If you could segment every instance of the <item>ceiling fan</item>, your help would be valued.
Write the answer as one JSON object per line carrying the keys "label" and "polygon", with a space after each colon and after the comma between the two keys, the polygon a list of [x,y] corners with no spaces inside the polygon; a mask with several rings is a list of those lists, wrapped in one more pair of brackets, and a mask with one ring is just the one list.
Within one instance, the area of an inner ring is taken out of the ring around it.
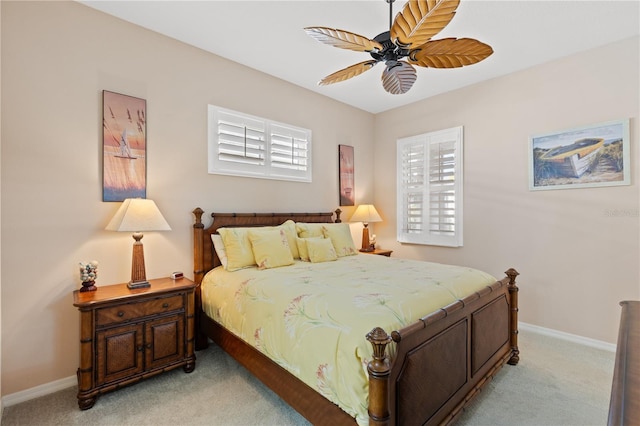
{"label": "ceiling fan", "polygon": [[321,85],[327,85],[343,81],[364,73],[380,62],[384,62],[386,66],[382,75],[382,83],[385,90],[392,94],[402,94],[409,91],[417,78],[415,66],[437,68],[456,68],[477,63],[491,55],[494,51],[491,47],[477,40],[469,38],[449,38],[437,40],[430,39],[438,33],[453,19],[460,0],[409,0],[392,22],[394,0],[385,0],[389,5],[389,21],[390,30],[382,33],[371,39],[345,30],[323,27],[304,27],[305,32],[318,41],[335,47],[362,52],[368,52],[373,59],[358,63],[331,74],[317,83]]}

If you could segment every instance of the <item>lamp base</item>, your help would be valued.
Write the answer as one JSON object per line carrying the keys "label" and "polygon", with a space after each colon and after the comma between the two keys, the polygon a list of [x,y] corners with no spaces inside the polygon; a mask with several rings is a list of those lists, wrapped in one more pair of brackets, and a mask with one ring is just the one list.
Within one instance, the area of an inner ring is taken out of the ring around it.
{"label": "lamp base", "polygon": [[150,283],[149,282],[145,280],[146,281],[139,281],[135,282],[131,281],[127,284],[127,287],[130,289],[134,289],[150,287]]}
{"label": "lamp base", "polygon": [[360,251],[365,252],[370,251],[370,243],[369,234],[368,223],[363,223],[362,244]]}
{"label": "lamp base", "polygon": [[149,287],[151,286],[146,277],[143,245],[141,241],[143,234],[138,232],[133,234],[134,239],[132,261],[131,279],[127,285],[129,289],[133,289]]}
{"label": "lamp base", "polygon": [[369,247],[369,248],[364,249],[366,248],[359,249],[360,252],[372,252],[376,249],[374,248]]}

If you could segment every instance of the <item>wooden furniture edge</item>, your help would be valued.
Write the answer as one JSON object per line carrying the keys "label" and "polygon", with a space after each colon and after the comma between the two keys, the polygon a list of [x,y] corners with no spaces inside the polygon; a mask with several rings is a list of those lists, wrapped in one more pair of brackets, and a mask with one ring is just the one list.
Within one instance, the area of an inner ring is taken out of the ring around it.
{"label": "wooden furniture edge", "polygon": [[640,346],[640,301],[622,301],[618,337],[608,417],[608,426],[619,426],[640,424],[640,354],[637,350]]}

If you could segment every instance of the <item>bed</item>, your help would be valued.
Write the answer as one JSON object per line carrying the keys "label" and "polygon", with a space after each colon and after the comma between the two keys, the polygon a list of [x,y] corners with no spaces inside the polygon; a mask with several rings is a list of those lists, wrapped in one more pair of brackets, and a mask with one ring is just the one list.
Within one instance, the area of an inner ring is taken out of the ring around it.
{"label": "bed", "polygon": [[[399,328],[387,330],[372,321],[370,330],[362,335],[361,340],[370,344],[370,350],[364,370],[368,374],[364,402],[369,424],[379,425],[440,424],[451,423],[463,412],[464,408],[505,363],[516,365],[520,359],[517,341],[518,289],[515,282],[518,272],[510,268],[503,279],[491,281],[472,293],[460,297],[436,309],[429,308],[416,320]],[[288,221],[299,223],[340,223],[340,210],[326,213],[211,213],[212,221],[206,227],[202,220],[203,210],[197,207],[194,212],[194,279],[198,285],[196,292],[196,349],[205,349],[210,338],[313,424],[357,424],[354,416],[293,374],[278,361],[267,356],[263,348],[256,348],[212,318],[211,312],[207,315],[203,306],[203,281],[209,272],[222,264],[210,238],[220,229],[279,226]],[[359,254],[348,261],[366,261],[372,264],[374,255]]]}

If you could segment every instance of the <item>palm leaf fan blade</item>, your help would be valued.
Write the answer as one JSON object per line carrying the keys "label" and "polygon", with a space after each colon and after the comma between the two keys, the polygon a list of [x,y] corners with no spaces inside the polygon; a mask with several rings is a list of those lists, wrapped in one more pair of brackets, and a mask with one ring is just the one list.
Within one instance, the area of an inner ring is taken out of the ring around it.
{"label": "palm leaf fan blade", "polygon": [[493,53],[493,49],[489,46],[477,40],[468,38],[457,39],[455,38],[449,38],[440,40],[430,41],[409,53],[409,62],[418,66],[436,68],[456,68],[474,64],[479,62],[485,59]]}
{"label": "palm leaf fan blade", "polygon": [[416,71],[411,65],[403,61],[399,61],[396,65],[386,67],[382,75],[382,83],[384,88],[388,93],[395,94],[404,94],[410,90],[417,78]]}
{"label": "palm leaf fan blade", "polygon": [[370,69],[379,62],[375,60],[369,60],[348,67],[331,74],[326,77],[317,83],[320,85],[327,85],[339,82],[344,81],[351,78],[361,74]]}
{"label": "palm leaf fan blade", "polygon": [[383,49],[382,45],[376,41],[368,39],[368,38],[348,31],[324,27],[308,27],[304,29],[307,34],[316,40],[325,44],[344,49],[362,52],[370,52],[375,50],[379,51]]}
{"label": "palm leaf fan blade", "polygon": [[398,13],[390,30],[391,40],[397,45],[406,49],[415,48],[425,43],[442,30],[453,18],[461,0],[409,0],[402,11]]}

